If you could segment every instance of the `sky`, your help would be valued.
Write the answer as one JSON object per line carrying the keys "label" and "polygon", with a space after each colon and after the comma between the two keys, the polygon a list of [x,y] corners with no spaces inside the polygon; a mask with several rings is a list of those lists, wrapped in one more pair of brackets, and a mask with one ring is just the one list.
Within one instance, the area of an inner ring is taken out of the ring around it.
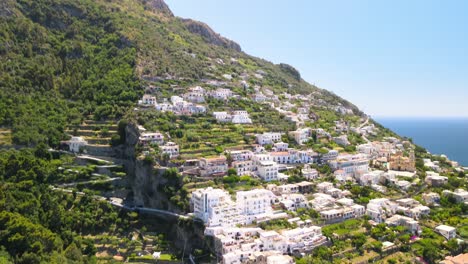
{"label": "sky", "polygon": [[468,1],[397,0],[387,1],[363,0],[286,0],[165,0],[176,16],[198,20],[207,23],[218,33],[239,43],[246,53],[277,63],[288,63],[300,71],[303,79],[322,88],[329,90],[357,105],[360,109],[374,117],[468,117],[468,15]]}

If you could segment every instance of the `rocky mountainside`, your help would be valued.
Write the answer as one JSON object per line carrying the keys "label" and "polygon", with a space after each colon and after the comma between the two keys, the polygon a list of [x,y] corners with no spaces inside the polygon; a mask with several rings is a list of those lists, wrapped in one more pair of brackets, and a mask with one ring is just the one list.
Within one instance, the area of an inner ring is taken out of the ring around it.
{"label": "rocky mountainside", "polygon": [[188,30],[193,33],[201,36],[207,43],[227,48],[232,49],[236,51],[241,52],[241,46],[235,42],[225,38],[213,31],[207,24],[197,21],[190,19],[182,19]]}

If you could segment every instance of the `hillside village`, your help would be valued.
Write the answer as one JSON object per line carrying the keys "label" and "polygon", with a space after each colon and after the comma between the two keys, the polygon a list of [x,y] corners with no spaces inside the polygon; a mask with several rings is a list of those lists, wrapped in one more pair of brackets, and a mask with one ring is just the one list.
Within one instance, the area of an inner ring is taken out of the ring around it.
{"label": "hillside village", "polygon": [[[456,227],[428,221],[431,210],[440,206],[441,200],[451,199],[455,203],[468,204],[468,192],[463,189],[447,189],[449,177],[443,175],[451,171],[463,172],[456,162],[427,158],[419,159],[414,152],[421,151],[409,141],[392,135],[387,136],[365,115],[356,119],[352,109],[341,106],[334,107],[314,98],[314,94],[306,95],[276,94],[269,89],[256,86],[247,93],[249,86],[244,80],[236,90],[244,91],[242,95],[222,86],[228,83],[209,80],[202,86],[195,86],[184,89],[173,87],[174,94],[164,98],[153,93],[144,94],[134,110],[137,116],[149,112],[190,118],[208,120],[214,125],[224,126],[232,124],[236,130],[254,128],[243,146],[235,144],[231,147],[216,148],[217,155],[207,155],[202,151],[196,151],[195,156],[184,153],[184,137],[165,131],[149,130],[142,125],[137,126],[140,133],[139,142],[141,157],[154,163],[177,168],[178,173],[196,186],[207,186],[202,188],[191,187],[186,198],[189,205],[187,213],[204,223],[206,236],[213,239],[217,257],[225,263],[245,263],[262,257],[273,263],[295,263],[295,257],[312,253],[316,247],[333,245],[333,237],[323,235],[322,229],[349,221],[358,221],[367,225],[384,229],[398,228],[400,235],[409,234],[412,242],[417,241],[427,227],[447,240],[456,239],[461,243]],[[226,107],[224,105],[237,105],[239,101],[261,105],[279,113],[283,119],[293,124],[294,130],[274,131],[256,128],[255,120],[250,117],[252,113],[245,109]],[[328,129],[314,126],[320,119],[311,106],[334,111],[339,119],[332,121]],[[378,242],[375,250],[389,254],[404,244],[401,239]],[[76,150],[76,145],[70,145],[70,150]],[[276,224],[284,228],[271,228]]]}
{"label": "hillside village", "polygon": [[443,155],[436,155],[383,127],[351,103],[328,91],[307,83],[296,69],[285,63],[275,64],[242,52],[240,45],[219,35],[203,23],[174,16],[163,0],[125,1],[64,1],[7,1],[0,3],[1,39],[10,46],[1,49],[1,83],[8,89],[0,89],[0,171],[0,212],[0,262],[10,263],[114,263],[118,262],[171,263],[277,264],[334,263],[464,263],[468,257],[468,170]]}

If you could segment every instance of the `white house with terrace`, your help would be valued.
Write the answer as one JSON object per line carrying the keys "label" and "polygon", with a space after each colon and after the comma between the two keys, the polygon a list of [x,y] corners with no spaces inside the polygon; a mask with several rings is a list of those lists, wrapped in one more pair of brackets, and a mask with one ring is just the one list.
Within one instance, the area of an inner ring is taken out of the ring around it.
{"label": "white house with terrace", "polygon": [[366,156],[361,154],[351,155],[341,155],[335,160],[329,161],[330,167],[335,170],[342,170],[347,174],[345,175],[353,178],[357,178],[361,175],[367,173],[369,170],[369,160]]}
{"label": "white house with terrace", "polygon": [[390,199],[384,198],[379,198],[370,200],[367,206],[366,210],[366,214],[369,215],[372,220],[378,223],[382,223],[387,218],[393,216],[396,212],[398,208],[398,204],[389,200]]}
{"label": "white house with terrace", "polygon": [[172,158],[179,156],[179,145],[173,142],[167,142],[167,143],[161,146],[160,145],[161,152],[163,155],[165,154]]}
{"label": "white house with terrace", "polygon": [[252,122],[247,111],[241,110],[237,110],[239,111],[234,111],[230,113],[224,111],[220,112],[213,112],[213,117],[219,122],[228,122],[236,124],[251,124]]}
{"label": "white house with terrace", "polygon": [[281,133],[273,132],[265,132],[262,134],[256,134],[256,140],[258,144],[262,145],[273,144],[277,142],[280,142],[282,137]]}
{"label": "white house with terrace", "polygon": [[222,100],[227,100],[233,96],[235,94],[229,89],[221,88],[217,88],[216,90],[208,92],[208,96],[209,96],[215,99]]}
{"label": "white house with terrace", "polygon": [[140,144],[145,145],[152,144],[156,144],[160,145],[164,143],[164,137],[162,133],[158,132],[145,132],[140,134],[139,139]]}
{"label": "white house with terrace", "polygon": [[137,102],[141,105],[151,106],[155,106],[157,103],[156,97],[148,94],[144,94],[146,95],[143,95],[142,99]]}
{"label": "white house with terrace", "polygon": [[257,174],[262,180],[267,181],[271,181],[278,180],[279,172],[278,173],[279,168],[277,163],[273,161],[261,161],[256,163],[256,168]]}
{"label": "white house with terrace", "polygon": [[269,215],[273,213],[272,205],[276,200],[276,196],[270,191],[265,189],[256,189],[248,191],[238,191],[236,194],[236,202],[241,214],[245,216],[246,223],[250,224],[258,218],[262,218],[266,215]]}

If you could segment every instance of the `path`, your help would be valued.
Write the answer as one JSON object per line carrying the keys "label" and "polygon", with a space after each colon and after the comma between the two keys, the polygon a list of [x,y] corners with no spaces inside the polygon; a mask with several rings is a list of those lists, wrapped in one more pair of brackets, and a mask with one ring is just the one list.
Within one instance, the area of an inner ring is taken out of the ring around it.
{"label": "path", "polygon": [[[114,206],[122,209],[144,213],[156,215],[162,215],[167,216],[174,217],[178,219],[182,219],[186,220],[191,218],[189,215],[179,214],[170,211],[158,209],[142,207],[136,207],[125,205],[114,200],[112,198],[109,200],[105,197],[96,195],[92,195],[93,198],[98,200],[110,202],[109,203]],[[51,186],[50,186],[52,190],[57,191],[59,191],[69,193],[73,193],[74,191],[69,189],[59,188]],[[81,196],[88,195],[88,194],[81,192],[76,192],[76,194]]]}

